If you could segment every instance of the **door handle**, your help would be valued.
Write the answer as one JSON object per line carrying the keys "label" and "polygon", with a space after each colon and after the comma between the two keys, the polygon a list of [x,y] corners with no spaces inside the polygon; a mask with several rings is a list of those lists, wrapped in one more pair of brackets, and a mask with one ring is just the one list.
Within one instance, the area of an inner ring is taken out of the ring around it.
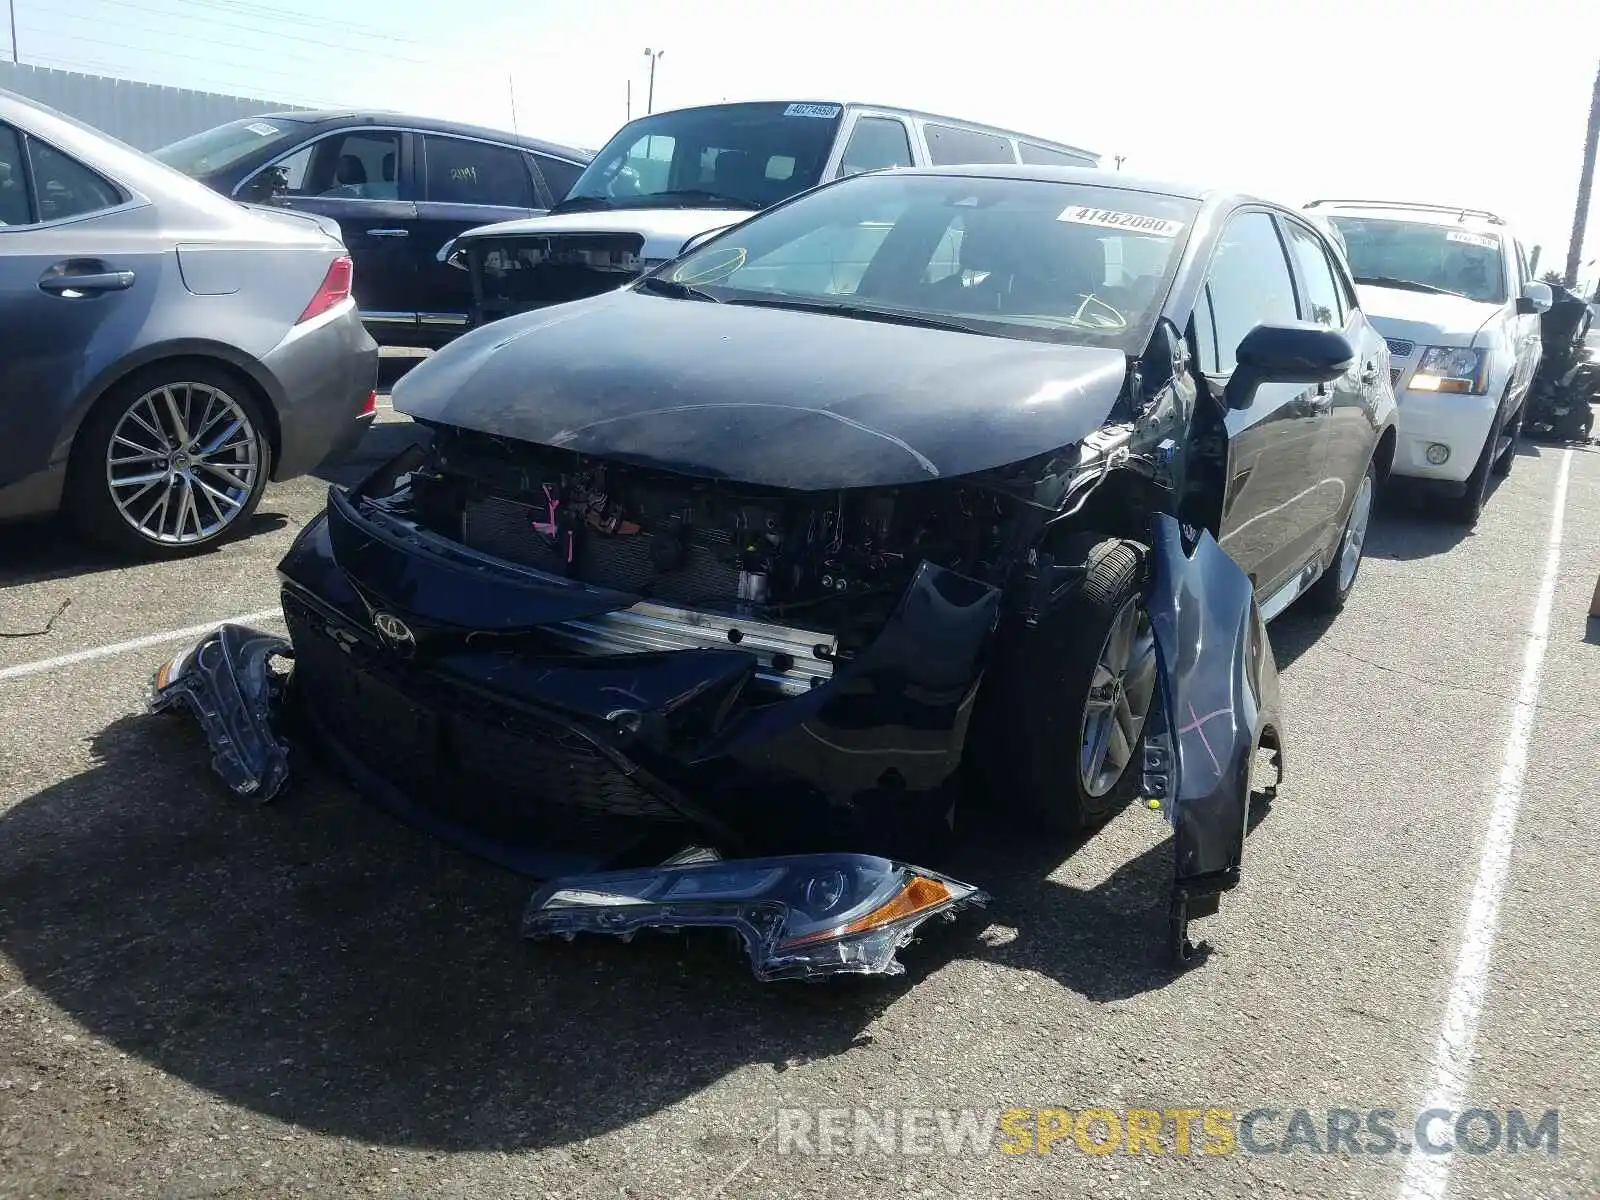
{"label": "door handle", "polygon": [[53,267],[37,284],[42,291],[68,299],[76,299],[103,292],[125,290],[131,287],[135,280],[135,273],[127,270],[86,273],[57,273]]}
{"label": "door handle", "polygon": [[368,236],[379,238],[403,238],[409,236],[409,230],[402,228],[374,228],[365,231]]}
{"label": "door handle", "polygon": [[1375,362],[1368,362],[1364,366],[1360,376],[1361,382],[1365,384],[1371,384],[1377,382],[1379,377],[1379,373]]}

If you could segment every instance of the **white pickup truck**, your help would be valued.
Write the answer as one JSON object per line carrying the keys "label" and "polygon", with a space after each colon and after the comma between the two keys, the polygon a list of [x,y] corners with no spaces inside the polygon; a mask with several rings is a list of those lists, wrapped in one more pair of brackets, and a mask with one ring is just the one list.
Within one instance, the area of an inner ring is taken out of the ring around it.
{"label": "white pickup truck", "polygon": [[1343,241],[1366,316],[1388,342],[1399,413],[1399,437],[1392,474],[1425,481],[1440,493],[1451,517],[1467,525],[1475,523],[1483,507],[1491,474],[1508,474],[1513,464],[1526,398],[1541,356],[1539,316],[1552,306],[1550,286],[1533,279],[1526,249],[1499,216],[1480,210],[1397,201],[1319,200],[1306,206]]}

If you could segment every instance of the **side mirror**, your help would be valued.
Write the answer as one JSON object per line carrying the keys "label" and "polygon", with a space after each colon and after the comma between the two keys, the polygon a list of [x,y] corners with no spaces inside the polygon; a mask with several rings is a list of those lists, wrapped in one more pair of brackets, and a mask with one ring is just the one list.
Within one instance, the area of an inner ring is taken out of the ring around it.
{"label": "side mirror", "polygon": [[464,248],[458,248],[457,239],[452,238],[443,244],[436,255],[436,261],[463,271],[468,270],[468,265],[466,261],[466,252]]}
{"label": "side mirror", "polygon": [[1276,382],[1313,384],[1328,382],[1346,373],[1352,365],[1356,356],[1354,347],[1342,333],[1310,322],[1296,322],[1282,325],[1257,325],[1241,341],[1236,352],[1236,366],[1227,384],[1225,400],[1229,408],[1240,410],[1250,406],[1259,387],[1265,383]]}
{"label": "side mirror", "polygon": [[725,230],[730,226],[724,226],[706,230],[694,235],[687,240],[678,252],[679,257],[693,251]]}
{"label": "side mirror", "polygon": [[1539,281],[1531,281],[1525,285],[1522,296],[1517,299],[1516,310],[1519,315],[1538,315],[1549,311],[1553,305],[1554,295],[1550,285]]}

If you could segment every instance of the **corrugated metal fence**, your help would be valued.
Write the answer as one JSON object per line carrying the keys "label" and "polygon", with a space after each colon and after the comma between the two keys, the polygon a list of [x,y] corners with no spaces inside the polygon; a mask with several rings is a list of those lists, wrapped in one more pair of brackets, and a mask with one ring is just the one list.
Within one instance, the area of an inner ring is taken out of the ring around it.
{"label": "corrugated metal fence", "polygon": [[100,129],[140,149],[151,150],[223,122],[270,111],[283,111],[302,107],[273,101],[163,86],[23,64],[0,62],[0,87],[45,104]]}

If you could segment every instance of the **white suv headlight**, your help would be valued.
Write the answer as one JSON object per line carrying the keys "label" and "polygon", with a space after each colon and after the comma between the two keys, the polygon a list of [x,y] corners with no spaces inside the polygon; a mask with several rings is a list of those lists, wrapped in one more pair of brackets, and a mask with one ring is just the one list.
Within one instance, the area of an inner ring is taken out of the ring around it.
{"label": "white suv headlight", "polygon": [[1411,390],[1461,394],[1484,394],[1487,389],[1487,356],[1483,350],[1454,347],[1429,347],[1423,353],[1418,366],[1408,383]]}

